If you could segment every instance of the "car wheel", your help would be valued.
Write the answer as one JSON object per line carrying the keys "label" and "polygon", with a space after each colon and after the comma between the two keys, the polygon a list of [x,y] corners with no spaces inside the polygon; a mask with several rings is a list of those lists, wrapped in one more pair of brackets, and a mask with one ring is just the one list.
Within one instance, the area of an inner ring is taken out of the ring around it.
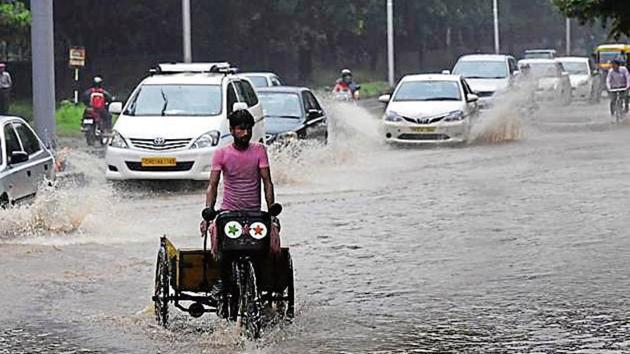
{"label": "car wheel", "polygon": [[0,197],[0,209],[5,209],[9,207],[10,205],[10,203],[8,195],[5,193],[1,196]]}

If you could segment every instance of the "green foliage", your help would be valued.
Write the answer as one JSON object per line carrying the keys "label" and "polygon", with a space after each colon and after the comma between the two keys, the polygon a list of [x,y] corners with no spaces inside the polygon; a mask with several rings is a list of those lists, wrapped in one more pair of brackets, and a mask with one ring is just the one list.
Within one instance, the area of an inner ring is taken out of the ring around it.
{"label": "green foliage", "polygon": [[82,117],[85,107],[83,104],[75,105],[74,103],[67,101],[62,101],[59,105],[56,112],[57,132],[58,136],[66,136],[81,135],[80,126]]}
{"label": "green foliage", "polygon": [[582,23],[592,23],[598,20],[605,24],[608,23],[610,27],[610,36],[618,38],[624,35],[630,35],[630,6],[628,6],[627,0],[552,0],[555,4],[563,13],[572,18],[576,18]]}
{"label": "green foliage", "polygon": [[391,89],[388,83],[383,81],[377,81],[375,82],[371,82],[361,83],[360,96],[363,98],[376,97],[387,92],[391,90]]}
{"label": "green foliage", "polygon": [[16,1],[17,2],[0,2],[0,41],[16,41],[21,42],[27,39],[31,21],[31,12],[25,7],[24,3]]}

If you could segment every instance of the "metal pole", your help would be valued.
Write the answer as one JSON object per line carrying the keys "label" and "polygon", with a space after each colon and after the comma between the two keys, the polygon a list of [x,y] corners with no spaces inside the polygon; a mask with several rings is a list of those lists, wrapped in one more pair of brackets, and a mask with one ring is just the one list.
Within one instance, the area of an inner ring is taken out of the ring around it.
{"label": "metal pole", "polygon": [[566,54],[568,57],[571,53],[571,22],[570,18],[566,18]]}
{"label": "metal pole", "polygon": [[498,0],[493,0],[493,4],[494,26],[494,36],[495,52],[496,54],[500,54],[500,42],[499,27],[498,6]]}
{"label": "metal pole", "polygon": [[394,85],[394,63],[394,39],[393,16],[393,0],[387,0],[387,22],[388,44],[388,78],[389,84],[392,88]]}
{"label": "metal pole", "polygon": [[53,41],[53,2],[49,0],[31,0],[32,23],[31,28],[32,58],[33,113],[33,118],[35,125],[35,129],[40,137],[48,147],[54,148],[56,139],[55,102],[54,50]]}
{"label": "metal pole", "polygon": [[182,0],[182,5],[183,27],[183,52],[184,62],[188,63],[192,62],[192,57],[191,34],[191,21],[190,4],[190,0]]}
{"label": "metal pole", "polygon": [[74,83],[75,87],[74,92],[74,104],[77,105],[79,100],[79,69],[80,68],[76,67],[74,69]]}

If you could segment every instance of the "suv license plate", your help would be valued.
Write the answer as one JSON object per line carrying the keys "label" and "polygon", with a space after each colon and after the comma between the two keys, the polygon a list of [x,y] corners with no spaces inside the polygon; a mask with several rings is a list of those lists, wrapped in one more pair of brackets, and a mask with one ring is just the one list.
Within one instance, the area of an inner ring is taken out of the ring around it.
{"label": "suv license plate", "polygon": [[166,157],[151,157],[149,158],[142,158],[141,161],[141,166],[144,167],[154,167],[158,166],[163,167],[176,166],[176,158]]}

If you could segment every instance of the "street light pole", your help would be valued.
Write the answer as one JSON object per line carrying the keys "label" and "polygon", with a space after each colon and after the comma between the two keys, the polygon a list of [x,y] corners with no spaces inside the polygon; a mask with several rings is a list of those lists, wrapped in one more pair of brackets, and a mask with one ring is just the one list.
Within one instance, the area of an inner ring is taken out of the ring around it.
{"label": "street light pole", "polygon": [[493,0],[493,4],[494,26],[494,37],[495,53],[498,54],[500,53],[500,46],[499,27],[498,6],[498,0]]}
{"label": "street light pole", "polygon": [[54,148],[56,139],[55,100],[54,52],[53,39],[53,2],[49,0],[31,0],[31,12],[32,16],[31,31],[32,59],[32,79],[33,101],[33,118],[38,135],[42,138],[46,146]]}
{"label": "street light pole", "polygon": [[388,80],[390,87],[394,87],[394,63],[394,39],[393,16],[393,0],[387,0],[387,18],[388,50]]}
{"label": "street light pole", "polygon": [[191,21],[190,4],[190,0],[182,0],[183,36],[183,54],[184,62],[188,63],[192,62],[192,57],[191,34]]}
{"label": "street light pole", "polygon": [[570,18],[566,18],[566,54],[568,57],[571,53],[571,22]]}

